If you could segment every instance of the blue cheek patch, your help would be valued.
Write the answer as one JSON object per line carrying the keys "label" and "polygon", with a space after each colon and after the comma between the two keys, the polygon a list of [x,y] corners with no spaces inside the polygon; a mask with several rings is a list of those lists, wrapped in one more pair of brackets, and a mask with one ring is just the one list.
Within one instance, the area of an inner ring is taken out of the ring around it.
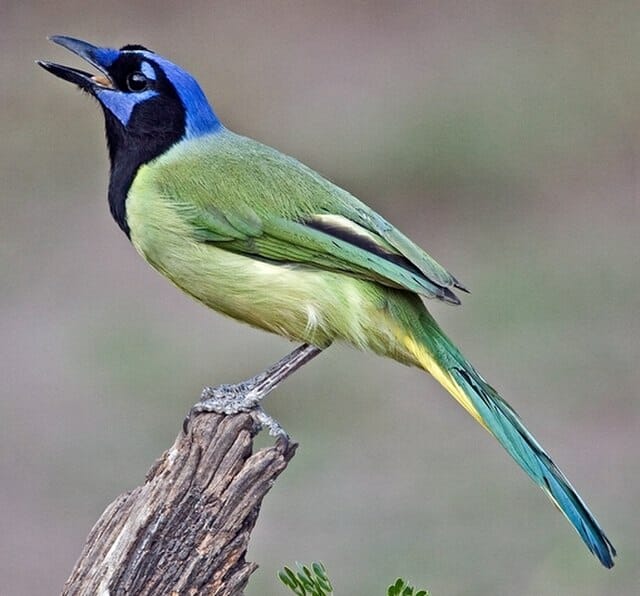
{"label": "blue cheek patch", "polygon": [[150,90],[140,93],[125,93],[104,89],[97,89],[95,93],[98,99],[121,123],[126,128],[134,108],[139,104],[157,95],[156,91]]}

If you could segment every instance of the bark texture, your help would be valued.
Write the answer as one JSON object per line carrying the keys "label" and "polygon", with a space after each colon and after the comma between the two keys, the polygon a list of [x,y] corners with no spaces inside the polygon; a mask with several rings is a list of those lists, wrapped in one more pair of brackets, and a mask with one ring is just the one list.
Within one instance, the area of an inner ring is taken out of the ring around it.
{"label": "bark texture", "polygon": [[192,595],[238,596],[242,594],[250,575],[258,566],[245,560],[246,549],[264,497],[295,452],[296,445],[279,439],[275,445],[253,453],[253,441],[258,429],[251,415],[243,413],[231,416],[213,414],[201,415],[191,421],[188,435],[181,434],[149,471],[144,484],[119,497],[108,506],[89,534],[83,551],[64,587],[63,595]]}

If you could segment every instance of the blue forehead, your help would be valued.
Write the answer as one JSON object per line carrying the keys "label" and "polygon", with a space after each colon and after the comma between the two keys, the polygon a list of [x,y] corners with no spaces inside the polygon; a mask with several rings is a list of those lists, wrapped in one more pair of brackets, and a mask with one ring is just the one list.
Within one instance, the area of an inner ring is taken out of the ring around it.
{"label": "blue forehead", "polygon": [[[135,51],[157,65],[174,87],[185,109],[186,117],[185,138],[194,138],[217,131],[221,128],[221,124],[216,116],[200,86],[195,79],[187,72],[168,60],[151,52],[141,51]],[[99,89],[95,92],[98,98],[121,123],[126,127],[130,119],[135,106],[158,95],[157,91],[151,90],[140,93],[124,93],[108,89]],[[123,52],[109,48],[98,48],[95,55],[96,61],[108,69]],[[155,79],[155,72],[149,63],[142,63],[141,70],[149,79]]]}
{"label": "blue forehead", "polygon": [[93,60],[98,64],[105,68],[109,68],[118,57],[120,56],[121,52],[114,48],[109,48],[93,47],[90,52]]}

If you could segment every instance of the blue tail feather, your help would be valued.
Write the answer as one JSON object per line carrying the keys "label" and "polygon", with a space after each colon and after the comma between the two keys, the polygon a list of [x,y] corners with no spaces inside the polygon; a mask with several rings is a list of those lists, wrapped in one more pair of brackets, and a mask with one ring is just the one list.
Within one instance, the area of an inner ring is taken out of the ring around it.
{"label": "blue tail feather", "polygon": [[538,486],[542,488],[575,528],[589,549],[605,567],[610,568],[614,565],[613,558],[616,554],[615,549],[583,501],[562,473],[523,424],[516,413],[459,353],[451,354],[456,360],[455,366],[447,366],[448,373],[473,404],[486,427]]}

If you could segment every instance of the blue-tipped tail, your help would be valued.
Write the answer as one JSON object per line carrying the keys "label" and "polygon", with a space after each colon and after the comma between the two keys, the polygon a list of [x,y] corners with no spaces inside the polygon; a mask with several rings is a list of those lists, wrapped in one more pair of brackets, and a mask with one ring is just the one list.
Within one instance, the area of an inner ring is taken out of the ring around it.
{"label": "blue-tipped tail", "polygon": [[571,523],[590,550],[606,568],[611,568],[614,564],[615,549],[583,501],[563,474],[524,425],[516,413],[479,374],[443,333],[430,316],[425,312],[424,333],[419,343],[409,336],[405,340],[405,346],[426,371],[431,373],[475,419],[491,433],[530,477],[549,497]]}
{"label": "blue-tipped tail", "polygon": [[469,364],[463,367],[450,369],[450,373],[455,382],[473,402],[486,427],[524,470],[562,512],[574,527],[589,549],[605,567],[611,568],[614,564],[615,549],[586,505],[567,479],[520,420],[515,411],[482,378]]}

